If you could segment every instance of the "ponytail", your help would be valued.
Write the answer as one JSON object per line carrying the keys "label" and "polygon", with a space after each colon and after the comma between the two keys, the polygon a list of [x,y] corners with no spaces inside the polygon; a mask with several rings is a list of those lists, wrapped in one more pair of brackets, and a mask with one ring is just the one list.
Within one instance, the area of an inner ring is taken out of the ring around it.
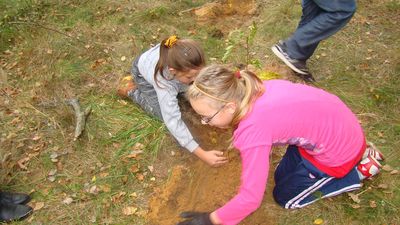
{"label": "ponytail", "polygon": [[168,67],[173,68],[179,71],[185,72],[194,69],[199,69],[205,65],[205,57],[203,51],[198,43],[190,39],[179,39],[177,36],[173,35],[161,41],[160,46],[160,54],[159,59],[156,65],[154,73],[154,78],[156,85],[160,87],[158,79],[158,72],[161,76],[161,77],[167,80],[172,79],[164,74],[164,69]]}
{"label": "ponytail", "polygon": [[237,126],[240,121],[251,109],[252,103],[260,96],[264,93],[264,87],[262,81],[252,72],[247,70],[237,71],[233,71],[221,65],[211,65],[201,70],[199,74],[196,78],[192,86],[187,90],[187,97],[190,99],[195,99],[200,97],[207,96],[211,98],[214,104],[221,106],[227,102],[235,102],[238,108],[235,113],[231,126]]}

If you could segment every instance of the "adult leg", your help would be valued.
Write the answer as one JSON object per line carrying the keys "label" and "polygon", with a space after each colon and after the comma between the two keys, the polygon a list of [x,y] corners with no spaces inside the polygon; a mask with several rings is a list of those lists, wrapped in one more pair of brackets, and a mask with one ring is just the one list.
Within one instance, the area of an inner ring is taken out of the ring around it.
{"label": "adult leg", "polygon": [[294,59],[306,61],[307,59],[311,57],[320,41],[325,39],[334,34],[346,25],[354,14],[356,7],[355,0],[332,0],[328,1],[324,0],[315,0],[313,1],[307,0],[302,1],[303,15],[298,27],[293,35],[284,42],[287,48],[287,52],[290,57]]}

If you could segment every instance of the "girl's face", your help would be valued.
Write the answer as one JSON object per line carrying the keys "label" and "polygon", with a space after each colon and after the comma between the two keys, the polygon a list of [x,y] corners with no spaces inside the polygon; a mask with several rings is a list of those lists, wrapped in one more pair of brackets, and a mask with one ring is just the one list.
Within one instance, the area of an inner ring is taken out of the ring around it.
{"label": "girl's face", "polygon": [[229,128],[233,118],[236,108],[236,104],[232,102],[226,103],[218,107],[212,105],[209,98],[205,97],[201,98],[195,99],[190,99],[190,103],[194,110],[201,116],[201,120],[202,124],[208,124],[208,125],[224,129]]}
{"label": "girl's face", "polygon": [[198,74],[200,70],[201,69],[191,69],[188,71],[186,71],[184,72],[173,69],[171,70],[170,68],[171,73],[174,74],[176,80],[180,81],[180,82],[188,85],[192,83]]}

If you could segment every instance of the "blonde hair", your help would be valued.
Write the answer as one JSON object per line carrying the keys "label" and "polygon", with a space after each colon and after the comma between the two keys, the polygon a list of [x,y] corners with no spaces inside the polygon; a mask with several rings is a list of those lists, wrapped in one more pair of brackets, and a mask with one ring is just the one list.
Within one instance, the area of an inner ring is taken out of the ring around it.
{"label": "blonde hair", "polygon": [[186,94],[188,99],[197,99],[205,96],[213,100],[210,103],[215,107],[220,107],[228,102],[234,102],[237,104],[238,108],[235,113],[231,125],[236,127],[240,121],[251,109],[252,103],[260,96],[264,93],[264,87],[262,81],[252,72],[247,70],[237,71],[236,72],[221,65],[211,65],[202,69],[194,81],[193,85],[190,86]]}

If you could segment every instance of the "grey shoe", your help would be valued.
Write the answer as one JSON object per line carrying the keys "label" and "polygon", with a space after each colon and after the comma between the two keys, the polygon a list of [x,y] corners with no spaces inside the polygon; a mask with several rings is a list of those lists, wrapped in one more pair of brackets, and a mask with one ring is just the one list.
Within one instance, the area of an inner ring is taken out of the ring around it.
{"label": "grey shoe", "polygon": [[312,75],[309,71],[308,69],[305,61],[294,59],[290,57],[287,53],[287,48],[284,42],[283,41],[279,41],[279,43],[274,45],[271,49],[272,49],[273,53],[277,56],[290,68],[294,71],[297,76],[304,80],[308,82],[312,82],[316,80],[314,78]]}

